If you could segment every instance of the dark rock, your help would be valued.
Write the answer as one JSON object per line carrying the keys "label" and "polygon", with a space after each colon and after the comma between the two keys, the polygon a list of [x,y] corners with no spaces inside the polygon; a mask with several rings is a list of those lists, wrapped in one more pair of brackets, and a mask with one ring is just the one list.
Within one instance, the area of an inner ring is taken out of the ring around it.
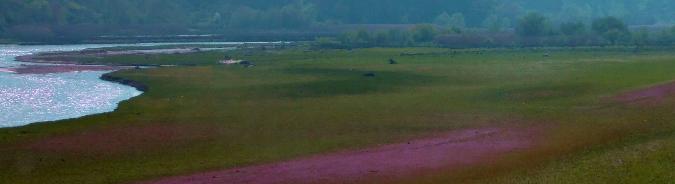
{"label": "dark rock", "polygon": [[401,56],[415,56],[424,55],[421,53],[416,53],[408,52],[404,52],[399,55]]}
{"label": "dark rock", "polygon": [[254,64],[250,61],[247,61],[245,60],[238,63],[241,65],[252,65]]}
{"label": "dark rock", "polygon": [[115,77],[108,74],[105,74],[100,77],[101,80],[103,80],[130,86],[135,88],[139,91],[146,92],[150,89],[149,88],[147,85],[132,80],[124,79],[119,77]]}
{"label": "dark rock", "polygon": [[257,66],[256,65],[256,64],[250,61],[247,61],[245,60],[238,63],[246,68],[249,68]]}
{"label": "dark rock", "polygon": [[389,59],[389,64],[399,64],[393,59]]}

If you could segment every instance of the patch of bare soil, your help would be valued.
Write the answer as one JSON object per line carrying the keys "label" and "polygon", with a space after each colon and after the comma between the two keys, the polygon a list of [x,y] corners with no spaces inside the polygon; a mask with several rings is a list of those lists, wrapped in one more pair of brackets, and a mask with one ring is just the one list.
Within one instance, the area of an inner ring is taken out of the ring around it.
{"label": "patch of bare soil", "polygon": [[185,176],[174,177],[147,182],[149,184],[184,184],[189,183],[212,184],[229,183],[234,184],[245,183],[266,184],[289,183],[350,183],[411,176],[425,171],[461,169],[488,163],[509,153],[523,150],[534,146],[536,138],[542,133],[540,128],[481,128],[450,132],[440,136],[357,151],[351,151],[270,164],[208,172]]}
{"label": "patch of bare soil", "polygon": [[669,83],[663,84],[650,87],[643,89],[636,90],[627,92],[615,97],[614,96],[614,100],[621,103],[637,105],[656,105],[662,103],[666,98],[671,97],[675,94],[675,82],[671,82]]}

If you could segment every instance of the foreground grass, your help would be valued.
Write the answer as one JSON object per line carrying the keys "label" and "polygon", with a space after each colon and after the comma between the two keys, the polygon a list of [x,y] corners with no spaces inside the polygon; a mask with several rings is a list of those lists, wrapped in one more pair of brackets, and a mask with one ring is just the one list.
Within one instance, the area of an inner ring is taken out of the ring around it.
{"label": "foreground grass", "polygon": [[[639,53],[596,50],[564,50],[554,51],[534,50],[456,51],[441,49],[365,49],[352,51],[333,50],[308,52],[299,50],[231,51],[226,55],[255,61],[258,67],[221,66],[216,63],[226,53],[210,52],[186,55],[125,56],[86,60],[95,63],[151,64],[176,64],[197,66],[147,69],[116,72],[116,76],[137,80],[150,86],[150,91],[140,97],[122,103],[116,112],[77,119],[0,130],[0,166],[0,178],[6,183],[119,183],[221,168],[228,168],[290,159],[308,155],[358,148],[398,141],[459,128],[493,125],[545,125],[554,129],[543,141],[545,146],[509,158],[486,168],[473,168],[462,171],[432,173],[406,182],[448,183],[460,181],[510,183],[565,183],[617,181],[662,183],[673,176],[666,161],[672,161],[675,152],[672,148],[675,116],[672,105],[636,107],[613,103],[606,98],[623,91],[675,79],[675,55],[662,51]],[[44,142],[64,145],[62,149],[38,149]],[[395,58],[401,64],[387,65],[388,58]],[[88,143],[87,138],[104,140],[97,144]],[[368,72],[377,73],[375,78],[363,77]],[[400,53],[424,53],[405,57]],[[551,52],[552,57],[542,57],[544,52]],[[613,165],[617,159],[623,160],[619,166]],[[158,130],[144,132],[135,129]]]}

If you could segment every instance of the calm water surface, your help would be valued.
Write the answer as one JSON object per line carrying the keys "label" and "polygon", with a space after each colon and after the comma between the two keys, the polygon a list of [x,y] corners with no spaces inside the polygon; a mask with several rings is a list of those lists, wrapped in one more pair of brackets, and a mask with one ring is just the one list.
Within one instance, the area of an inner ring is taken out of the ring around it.
{"label": "calm water surface", "polygon": [[[75,51],[84,49],[117,46],[153,46],[160,45],[193,44],[236,45],[248,43],[272,43],[270,42],[188,42],[184,43],[164,43],[158,44],[152,43],[117,45],[104,44],[92,45],[42,45],[34,46],[0,45],[0,128],[15,127],[38,122],[44,122],[75,118],[88,115],[115,111],[119,102],[138,96],[141,92],[132,87],[99,80],[100,76],[108,72],[96,71],[76,72],[52,74],[36,74],[22,75],[4,72],[2,68],[17,66],[26,63],[16,62],[14,58],[18,56],[43,52],[66,51]],[[274,42],[278,43],[290,43],[288,42]]]}
{"label": "calm water surface", "polygon": [[[22,75],[4,72],[0,71],[0,128],[21,126],[37,122],[53,121],[80,117],[88,115],[114,111],[119,102],[138,96],[142,93],[131,87],[99,80],[99,76],[107,72],[96,71],[92,72],[76,72],[53,74],[36,74]],[[0,67],[10,67],[25,64],[13,60],[17,56],[41,52],[62,51],[72,51],[99,47],[114,46],[116,45],[70,45],[48,46],[32,46],[0,45]]]}

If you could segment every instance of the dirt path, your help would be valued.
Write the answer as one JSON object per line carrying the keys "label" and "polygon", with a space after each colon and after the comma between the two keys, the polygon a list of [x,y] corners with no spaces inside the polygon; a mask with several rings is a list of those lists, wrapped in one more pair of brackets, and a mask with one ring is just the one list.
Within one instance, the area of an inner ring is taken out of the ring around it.
{"label": "dirt path", "polygon": [[388,145],[370,149],[338,153],[307,158],[278,163],[217,171],[184,176],[173,177],[144,183],[153,184],[174,184],[197,183],[203,184],[214,183],[247,183],[264,184],[287,183],[350,183],[374,179],[388,179],[413,175],[417,173],[438,169],[450,170],[483,164],[500,157],[507,153],[525,149],[534,145],[535,138],[541,134],[540,129],[532,128],[482,128],[457,131],[451,132],[441,136],[398,144]]}
{"label": "dirt path", "polygon": [[641,105],[653,105],[658,104],[662,102],[667,98],[675,95],[675,82],[670,82],[668,83],[654,86],[642,89],[627,92],[620,95],[614,98],[617,102],[628,104]]}

